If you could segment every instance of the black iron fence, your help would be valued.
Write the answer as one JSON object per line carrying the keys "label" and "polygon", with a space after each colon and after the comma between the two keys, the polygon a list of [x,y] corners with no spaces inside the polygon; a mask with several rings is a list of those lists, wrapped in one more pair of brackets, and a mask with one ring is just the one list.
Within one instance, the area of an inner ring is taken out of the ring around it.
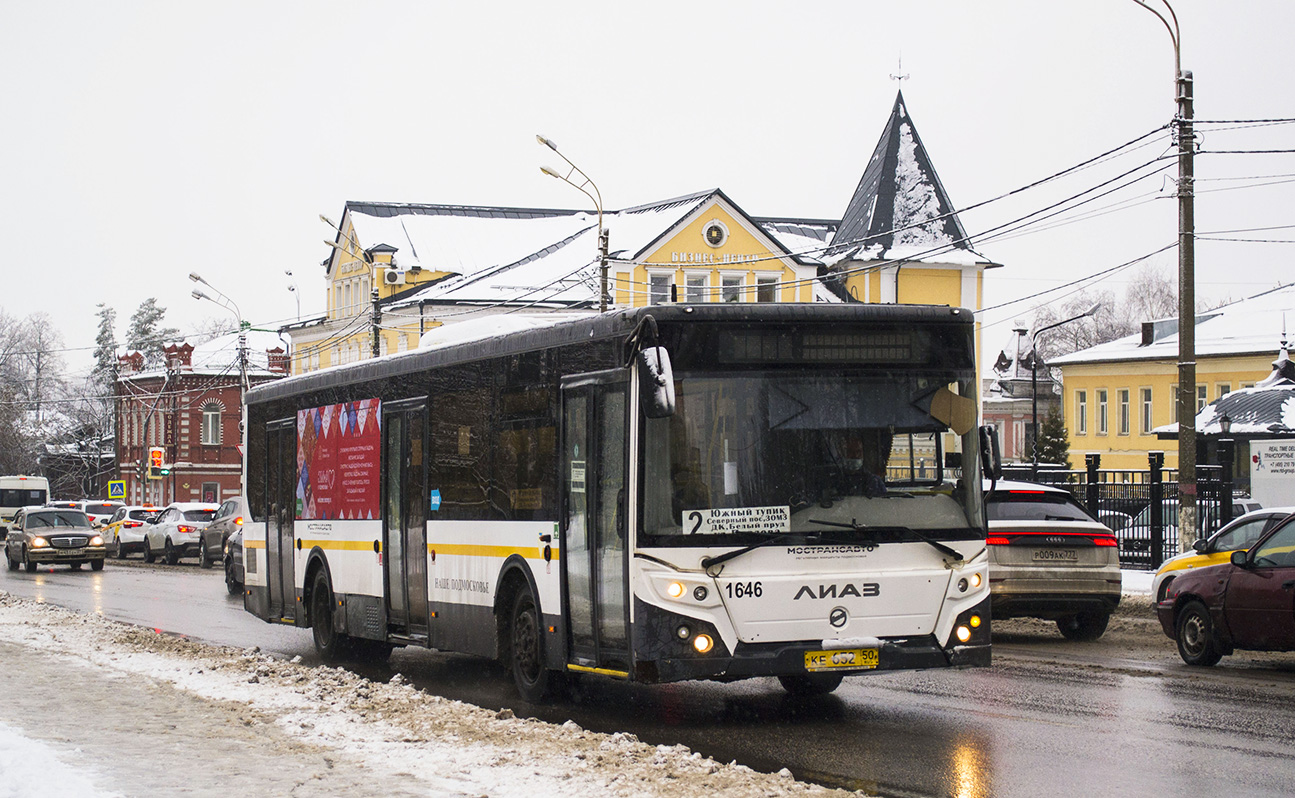
{"label": "black iron fence", "polygon": [[[1070,470],[1041,466],[1036,475],[1029,465],[1004,465],[1004,478],[1048,484],[1068,491],[1096,518],[1114,531],[1119,541],[1121,566],[1128,568],[1154,570],[1167,558],[1176,555],[1181,549],[1178,521],[1178,495],[1177,470],[1163,468],[1163,453],[1154,452],[1149,455],[1148,469],[1139,470],[1100,469],[1100,455],[1086,455],[1085,470]],[[1198,465],[1196,471],[1197,511],[1198,527],[1191,540],[1207,536],[1231,520],[1233,513],[1231,470],[1215,465]]]}

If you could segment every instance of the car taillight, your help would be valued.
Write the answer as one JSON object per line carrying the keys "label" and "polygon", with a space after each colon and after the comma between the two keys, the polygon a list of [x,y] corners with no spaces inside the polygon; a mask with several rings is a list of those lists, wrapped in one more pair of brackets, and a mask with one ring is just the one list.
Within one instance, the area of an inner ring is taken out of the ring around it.
{"label": "car taillight", "polygon": [[990,536],[985,539],[986,545],[1009,545],[1010,541],[1007,537],[995,536]]}
{"label": "car taillight", "polygon": [[189,525],[182,525],[177,525],[177,531],[182,534],[191,534],[197,531],[197,528]]}
{"label": "car taillight", "polygon": [[242,526],[244,524],[244,520],[241,516],[234,519],[233,523],[238,526]]}
{"label": "car taillight", "polygon": [[128,521],[123,524],[127,528],[133,528],[137,527],[142,526],[142,522]]}
{"label": "car taillight", "polygon": [[1095,545],[1099,547],[1118,547],[1117,540],[1113,537],[1095,537],[1094,540]]}

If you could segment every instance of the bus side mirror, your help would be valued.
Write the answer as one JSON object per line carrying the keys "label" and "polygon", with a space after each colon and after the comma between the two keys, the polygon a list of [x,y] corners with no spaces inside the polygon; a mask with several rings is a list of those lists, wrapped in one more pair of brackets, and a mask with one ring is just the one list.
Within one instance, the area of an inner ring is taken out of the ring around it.
{"label": "bus side mirror", "polygon": [[648,418],[664,418],[673,415],[675,408],[675,392],[673,375],[668,351],[663,346],[643,348],[637,355],[638,374],[640,389],[640,399],[644,415]]}
{"label": "bus side mirror", "polygon": [[984,425],[979,428],[980,438],[980,450],[983,476],[988,479],[996,481],[1002,478],[1002,467],[1000,450],[996,427],[992,425]]}

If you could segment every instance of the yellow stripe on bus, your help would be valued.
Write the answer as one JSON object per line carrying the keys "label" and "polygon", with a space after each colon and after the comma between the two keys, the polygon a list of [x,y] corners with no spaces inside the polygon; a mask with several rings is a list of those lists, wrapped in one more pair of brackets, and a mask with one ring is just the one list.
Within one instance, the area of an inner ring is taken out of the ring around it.
{"label": "yellow stripe on bus", "polygon": [[262,549],[266,548],[266,541],[254,539],[245,539],[243,543],[244,548],[251,549]]}
{"label": "yellow stripe on bus", "polygon": [[[528,559],[543,559],[543,548],[522,548],[506,546],[497,546],[473,544],[452,544],[430,543],[427,546],[429,553],[434,552],[438,555],[479,556],[503,558],[516,554]],[[559,560],[559,554],[555,548],[551,553],[551,560]]]}
{"label": "yellow stripe on bus", "polygon": [[566,667],[569,670],[586,673],[591,673],[608,676],[628,678],[628,672],[616,670],[583,666],[569,663]]}
{"label": "yellow stripe on bus", "polygon": [[374,543],[373,539],[357,541],[337,540],[315,540],[301,539],[301,548],[312,548],[317,547],[321,549],[349,551],[374,551]]}

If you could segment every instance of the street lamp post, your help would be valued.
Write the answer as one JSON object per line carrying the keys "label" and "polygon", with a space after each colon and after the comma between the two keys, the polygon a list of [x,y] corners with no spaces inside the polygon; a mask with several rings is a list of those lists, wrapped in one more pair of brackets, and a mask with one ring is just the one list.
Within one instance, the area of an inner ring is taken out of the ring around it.
{"label": "street lamp post", "polygon": [[1174,128],[1178,145],[1179,270],[1178,371],[1178,473],[1180,545],[1185,552],[1194,540],[1197,528],[1196,461],[1196,398],[1194,284],[1194,154],[1193,121],[1193,75],[1181,68],[1181,38],[1176,14],[1167,0],[1159,0],[1169,16],[1148,4],[1150,0],[1133,0],[1140,6],[1154,14],[1165,26],[1171,37],[1174,50],[1176,115]]}
{"label": "street lamp post", "polygon": [[[541,135],[536,134],[537,142],[548,147],[566,162],[570,168],[565,175],[547,166],[539,167],[543,173],[567,183],[583,193],[594,203],[597,211],[598,241],[598,248],[600,275],[600,298],[599,307],[600,313],[606,313],[609,299],[608,288],[608,232],[603,226],[603,205],[600,193],[595,183],[581,170],[563,154],[558,149],[555,143]],[[572,175],[578,175],[584,181],[578,184],[571,179]],[[592,194],[584,186],[592,188]]]}
{"label": "street lamp post", "polygon": [[238,356],[240,375],[240,403],[243,399],[243,395],[249,388],[247,369],[247,351],[246,330],[249,325],[244,320],[235,302],[226,295],[221,292],[195,272],[190,272],[189,277],[192,281],[207,286],[221,298],[216,299],[196,288],[190,293],[195,299],[208,301],[227,310],[235,315],[238,325]]}
{"label": "street lamp post", "polygon": [[[345,234],[338,225],[321,213],[319,219],[344,236],[359,254],[359,258],[372,269],[371,276],[372,283],[371,298],[371,356],[376,359],[380,354],[381,316],[380,293],[380,270],[383,266],[375,262],[371,251],[363,248],[352,234]],[[324,240],[326,245],[344,254],[349,254],[348,248],[334,241]]]}
{"label": "street lamp post", "polygon": [[291,269],[285,269],[284,274],[293,280],[288,286],[288,290],[293,293],[296,301],[296,307],[297,311],[296,318],[299,323],[301,319],[300,296],[299,287]]}
{"label": "street lamp post", "polygon": [[1094,316],[1100,308],[1100,304],[1095,304],[1086,312],[1041,328],[1033,333],[1031,337],[1031,382],[1033,438],[1032,447],[1032,477],[1037,479],[1038,471],[1039,427],[1037,393],[1037,368],[1038,356],[1037,347],[1038,337],[1044,332],[1081,319]]}

